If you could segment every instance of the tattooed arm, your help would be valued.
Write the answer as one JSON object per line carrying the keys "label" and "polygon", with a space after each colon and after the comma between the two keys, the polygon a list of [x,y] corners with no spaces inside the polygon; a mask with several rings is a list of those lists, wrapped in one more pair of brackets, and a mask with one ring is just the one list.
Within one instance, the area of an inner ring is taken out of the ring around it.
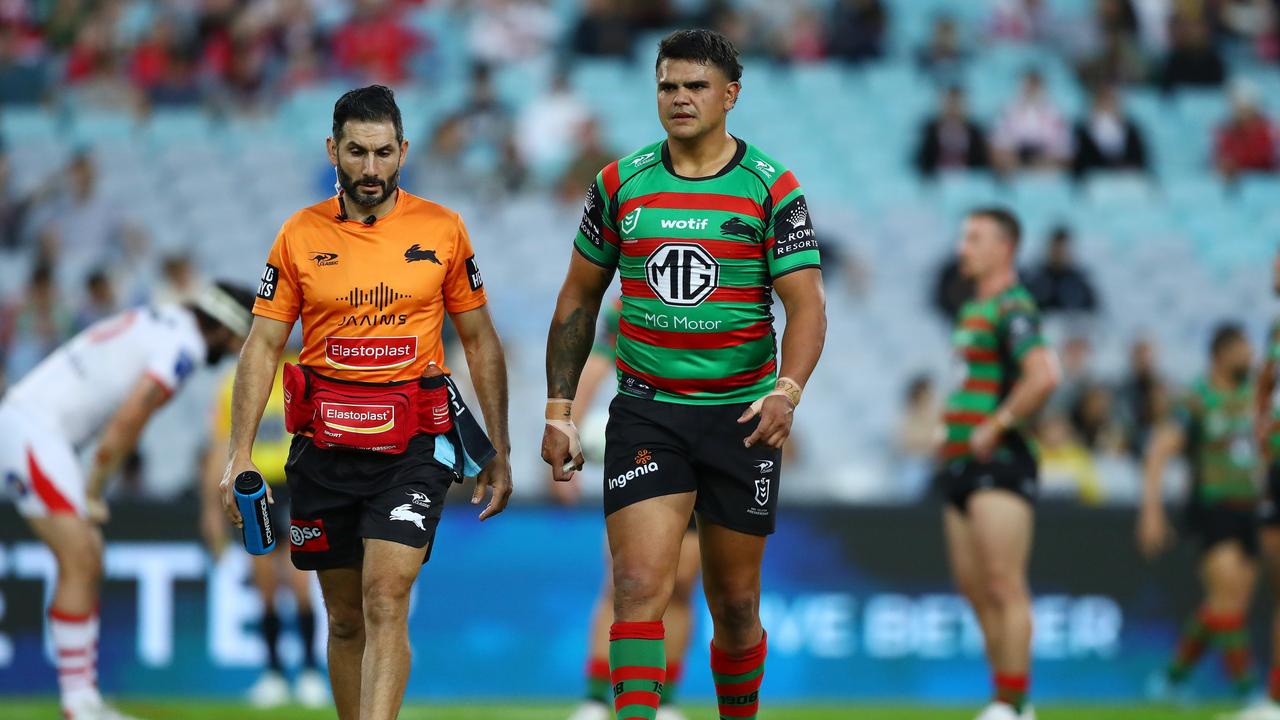
{"label": "tattooed arm", "polygon": [[[547,420],[559,419],[568,420],[580,376],[594,341],[596,321],[602,299],[613,277],[613,269],[594,264],[576,252],[572,258],[567,276],[560,292],[548,335],[546,362],[548,398],[571,402],[548,404],[548,413],[556,412],[556,418],[549,414]],[[563,469],[566,463],[572,464],[578,454],[569,452],[570,436],[549,425],[544,433],[542,456],[551,465],[555,480],[567,480],[572,471]],[[558,417],[563,410],[563,418]]]}

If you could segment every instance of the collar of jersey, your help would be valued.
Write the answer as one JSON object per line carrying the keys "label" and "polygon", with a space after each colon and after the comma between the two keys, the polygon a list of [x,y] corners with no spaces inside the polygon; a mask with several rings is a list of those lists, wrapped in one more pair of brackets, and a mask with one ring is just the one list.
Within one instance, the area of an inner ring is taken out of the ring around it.
{"label": "collar of jersey", "polygon": [[[348,214],[345,220],[337,220],[344,226],[353,224],[362,230],[372,230],[382,224],[389,222],[401,211],[408,193],[402,188],[398,188],[396,202],[391,211],[378,219],[373,225],[365,225],[362,218],[356,217]],[[343,214],[344,209],[341,199],[343,194],[339,191],[333,198],[335,220]]]}
{"label": "collar of jersey", "polygon": [[711,180],[725,176],[737,166],[745,156],[747,148],[746,144],[743,140],[731,135],[737,144],[737,149],[733,157],[719,172],[710,176],[693,178],[680,175],[675,172],[671,159],[668,147],[668,142],[664,140],[661,145],[661,158],[664,168],[668,174],[677,179],[692,182],[697,182]]}

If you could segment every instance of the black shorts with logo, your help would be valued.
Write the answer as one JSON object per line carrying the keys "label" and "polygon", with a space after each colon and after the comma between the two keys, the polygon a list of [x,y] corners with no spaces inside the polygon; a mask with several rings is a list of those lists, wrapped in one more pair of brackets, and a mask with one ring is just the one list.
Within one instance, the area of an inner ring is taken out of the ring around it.
{"label": "black shorts with logo", "polygon": [[654,401],[618,394],[610,405],[606,436],[604,490],[604,507],[606,515],[638,502],[675,493],[696,492],[695,511],[701,519],[742,533],[765,536],[774,532],[782,459],[780,450],[761,445],[746,449],[742,442],[754,429],[759,420],[743,424],[736,422],[748,404],[692,405]]}
{"label": "black shorts with logo", "polygon": [[1268,468],[1267,485],[1266,492],[1259,510],[1260,523],[1266,528],[1280,528],[1280,462],[1272,462]]}
{"label": "black shorts with logo", "polygon": [[1039,490],[1037,460],[1024,441],[1006,442],[998,448],[989,461],[984,462],[971,458],[954,460],[941,465],[935,477],[935,487],[945,500],[962,513],[967,513],[968,503],[973,494],[981,490],[999,489],[1011,492],[1034,506]]}
{"label": "black shorts with logo", "polygon": [[364,539],[385,540],[427,550],[423,562],[429,558],[445,497],[456,475],[434,460],[434,436],[422,435],[412,438],[404,454],[394,455],[354,450],[317,448],[307,436],[294,436],[285,470],[291,501],[290,547],[293,564],[301,570],[317,570],[356,566],[362,561]]}
{"label": "black shorts with logo", "polygon": [[1187,507],[1186,526],[1189,534],[1198,537],[1200,541],[1200,551],[1203,553],[1224,542],[1237,541],[1248,557],[1257,557],[1259,553],[1259,532],[1260,528],[1259,513],[1251,508],[1214,505],[1193,502]]}

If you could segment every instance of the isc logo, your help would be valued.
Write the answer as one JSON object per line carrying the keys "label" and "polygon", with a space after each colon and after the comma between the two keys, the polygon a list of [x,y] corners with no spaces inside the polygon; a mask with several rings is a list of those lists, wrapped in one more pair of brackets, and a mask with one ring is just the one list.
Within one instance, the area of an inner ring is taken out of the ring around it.
{"label": "isc logo", "polygon": [[701,246],[693,243],[663,243],[647,259],[645,265],[647,285],[667,305],[689,307],[702,303],[718,286],[719,265],[713,256]]}

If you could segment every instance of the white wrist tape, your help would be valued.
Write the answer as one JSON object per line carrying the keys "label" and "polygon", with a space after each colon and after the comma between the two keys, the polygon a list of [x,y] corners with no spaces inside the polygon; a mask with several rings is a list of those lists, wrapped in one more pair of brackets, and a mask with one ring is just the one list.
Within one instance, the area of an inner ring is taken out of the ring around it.
{"label": "white wrist tape", "polygon": [[545,420],[547,426],[555,429],[563,434],[569,439],[568,460],[562,467],[562,471],[567,473],[581,468],[576,464],[576,459],[582,452],[582,448],[579,433],[574,423],[570,420],[556,420],[549,419]]}

